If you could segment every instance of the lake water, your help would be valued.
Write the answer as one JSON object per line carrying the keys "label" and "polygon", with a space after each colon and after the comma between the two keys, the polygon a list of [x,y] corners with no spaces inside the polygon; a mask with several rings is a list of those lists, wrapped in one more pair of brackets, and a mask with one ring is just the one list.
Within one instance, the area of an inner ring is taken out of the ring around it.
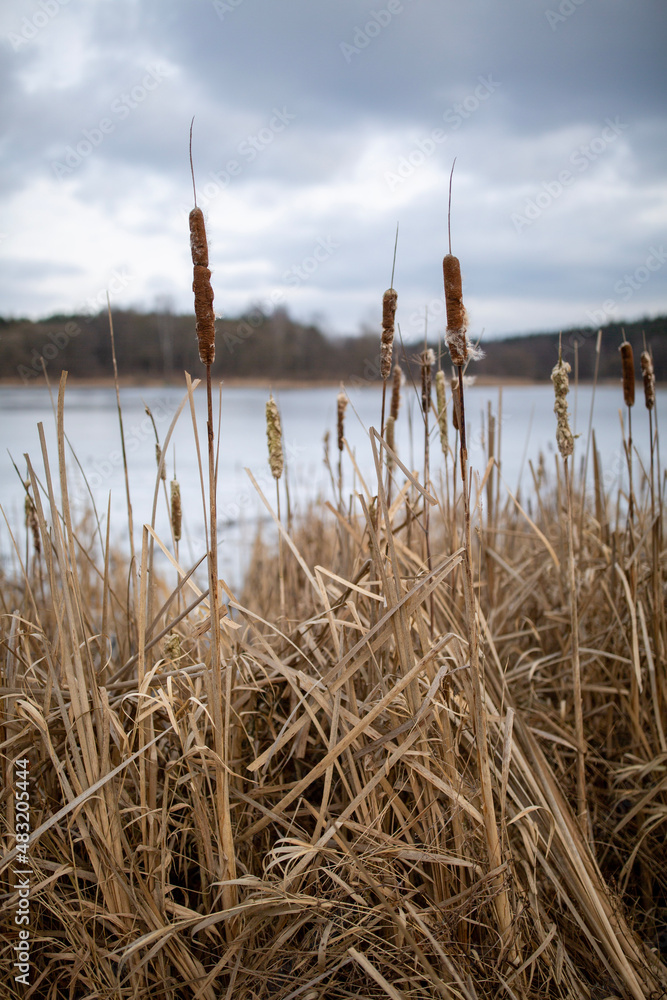
{"label": "lake water", "polygon": [[[220,574],[238,586],[260,519],[265,520],[267,541],[276,533],[244,469],[249,467],[270,502],[275,505],[275,485],[268,468],[265,423],[266,389],[223,387],[219,470]],[[98,511],[105,514],[110,492],[112,505],[112,537],[127,545],[126,499],[115,392],[112,388],[69,387],[66,392],[65,430],[94,496]],[[282,389],[275,394],[280,409],[293,511],[303,512],[310,503],[333,498],[331,479],[323,461],[323,436],[329,429],[331,462],[336,465],[336,388]],[[57,481],[57,453],[54,415],[46,387],[0,387],[0,502],[13,529],[23,541],[23,490],[10,458],[25,476],[24,453],[28,453],[40,479],[44,476],[37,424],[43,422],[52,474]],[[155,435],[144,406],[150,407],[162,443],[185,394],[185,388],[122,388],[121,397],[136,538],[140,547],[141,524],[151,519],[156,476]],[[513,492],[521,481],[524,494],[531,491],[528,459],[536,463],[542,450],[548,470],[553,468],[555,449],[555,422],[552,385],[504,388],[502,393],[501,454],[502,477]],[[176,471],[183,498],[182,562],[190,566],[204,551],[202,502],[195,439],[189,406],[186,402],[167,449],[167,479]],[[593,422],[608,488],[613,489],[626,479],[619,413],[622,402],[620,386],[597,387]],[[350,389],[345,424],[346,435],[366,483],[372,488],[375,473],[367,428],[380,425],[381,388],[375,386]],[[485,467],[485,429],[488,404],[498,415],[499,389],[471,386],[466,393],[470,461],[481,473]],[[422,468],[423,438],[421,416],[416,396],[406,385],[396,432],[397,451],[407,466]],[[569,395],[572,428],[583,434],[575,449],[575,468],[581,468],[585,451],[592,389],[588,385]],[[633,413],[633,439],[643,460],[648,456],[648,417],[640,385]],[[74,514],[82,513],[89,501],[86,486],[72,454],[68,450],[69,480]],[[203,384],[194,392],[202,458],[206,470],[206,400]],[[156,529],[166,542],[170,537],[163,490],[158,499]],[[437,437],[432,437],[432,474],[435,481],[444,464]],[[344,462],[345,492],[361,488],[346,455]],[[11,559],[11,545],[4,519],[0,520],[0,554]],[[667,403],[667,390],[657,391],[657,411]]]}

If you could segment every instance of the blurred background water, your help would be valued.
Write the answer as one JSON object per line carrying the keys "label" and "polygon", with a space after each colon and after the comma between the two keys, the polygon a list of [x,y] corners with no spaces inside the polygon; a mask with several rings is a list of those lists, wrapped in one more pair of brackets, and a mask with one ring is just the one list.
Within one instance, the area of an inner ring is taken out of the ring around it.
{"label": "blurred background water", "polygon": [[[275,529],[244,469],[249,468],[271,504],[275,507],[275,486],[268,467],[265,422],[266,388],[222,387],[218,501],[221,575],[238,587],[259,525],[266,522],[265,537],[270,544],[275,538]],[[67,448],[70,496],[75,517],[80,517],[91,504],[83,470],[105,530],[107,502],[111,494],[111,536],[117,545],[127,547],[126,497],[115,389],[72,386],[66,390],[65,431],[80,466]],[[501,475],[508,488],[528,497],[533,490],[528,461],[536,465],[541,451],[548,472],[554,468],[556,418],[553,413],[553,391],[550,385],[505,387],[500,389],[472,385],[466,394],[470,462],[482,475],[487,463],[487,413],[490,405],[499,429]],[[292,512],[299,516],[312,504],[334,499],[331,478],[324,462],[323,436],[329,430],[331,464],[337,469],[336,420],[336,388],[282,389],[274,393],[280,407]],[[0,388],[0,503],[23,553],[25,546],[24,491],[11,459],[25,478],[27,452],[41,481],[45,481],[37,424],[43,423],[54,486],[59,497],[55,421],[47,388],[18,386]],[[161,444],[186,393],[177,387],[121,388],[121,398],[136,544],[141,547],[141,525],[151,519],[156,480],[155,433],[145,408],[150,407]],[[167,480],[176,472],[181,488],[183,512],[182,562],[189,567],[205,552],[204,521],[196,443],[188,402],[178,419],[167,450]],[[606,488],[613,490],[627,482],[619,409],[627,422],[620,386],[597,386],[593,420]],[[350,389],[344,429],[360,472],[372,494],[376,492],[368,427],[380,425],[381,388],[376,386]],[[417,396],[412,386],[405,386],[396,432],[397,449],[406,466],[421,472],[423,465],[423,425]],[[572,429],[581,435],[575,446],[574,467],[580,474],[586,449],[592,386],[581,386],[569,396]],[[648,416],[640,389],[632,416],[633,439],[641,461],[648,462]],[[194,394],[201,454],[206,475],[206,403],[203,385]],[[168,546],[172,546],[163,488],[159,490],[155,528]],[[437,483],[445,465],[432,419],[432,479]],[[362,489],[347,454],[344,458],[344,494]],[[11,539],[4,517],[0,523],[0,551],[5,562],[13,560]],[[666,405],[667,390],[657,392],[657,411]],[[450,423],[450,445],[454,447],[455,435]]]}

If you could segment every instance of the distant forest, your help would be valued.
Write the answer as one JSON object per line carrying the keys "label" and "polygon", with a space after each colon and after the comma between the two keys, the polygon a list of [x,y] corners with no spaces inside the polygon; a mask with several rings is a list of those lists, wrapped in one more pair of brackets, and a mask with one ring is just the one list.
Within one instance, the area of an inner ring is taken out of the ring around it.
{"label": "distant forest", "polygon": [[[230,378],[309,381],[337,380],[353,385],[379,380],[379,333],[328,338],[316,326],[297,323],[281,308],[268,315],[257,309],[236,319],[218,319],[216,326],[216,359],[212,374],[219,379]],[[56,316],[37,322],[18,319],[0,320],[0,378],[33,383],[42,379],[42,357],[51,378],[56,379],[64,368],[76,379],[109,378],[113,373],[111,346],[107,313],[90,316]],[[113,323],[119,376],[125,380],[180,380],[184,369],[197,376],[200,368],[193,316],[114,310]],[[486,357],[472,366],[470,373],[485,377],[547,381],[557,356],[559,334],[542,333],[482,342]],[[630,323],[613,323],[603,328],[599,372],[600,379],[620,379],[619,347],[623,328],[634,349],[637,374],[640,378],[639,359],[644,339],[652,352],[657,381],[667,381],[667,316]],[[592,380],[595,371],[597,328],[568,329],[562,333],[562,352],[582,380]],[[397,339],[394,356],[404,367],[407,359],[411,363],[424,344],[405,344],[405,353]],[[446,349],[441,362],[446,369]],[[430,341],[437,353],[439,345]]]}

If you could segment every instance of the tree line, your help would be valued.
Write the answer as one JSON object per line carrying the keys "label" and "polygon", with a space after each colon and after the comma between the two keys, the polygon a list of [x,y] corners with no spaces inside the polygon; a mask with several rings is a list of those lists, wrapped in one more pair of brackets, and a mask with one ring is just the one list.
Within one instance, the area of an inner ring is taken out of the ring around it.
{"label": "tree line", "polygon": [[[355,336],[326,336],[316,325],[297,322],[282,308],[268,314],[256,308],[235,319],[221,319],[216,322],[216,358],[212,374],[217,378],[267,379],[308,381],[339,380],[351,385],[378,381],[380,333],[365,331]],[[657,381],[667,381],[667,316],[628,323],[611,323],[603,328],[599,360],[596,351],[598,330],[590,327],[573,328],[559,333],[538,333],[482,342],[486,357],[473,365],[472,374],[503,379],[547,380],[556,361],[560,339],[564,357],[583,380],[593,380],[597,360],[601,380],[621,377],[618,349],[625,335],[633,347],[638,378],[640,354],[645,342],[653,356]],[[76,379],[108,378],[113,372],[111,342],[107,312],[96,315],[55,316],[39,321],[0,318],[0,378],[35,384],[43,378],[43,365],[53,380],[65,369]],[[200,369],[193,315],[121,310],[113,312],[114,338],[119,376],[124,379],[178,381],[186,369],[195,376]],[[395,343],[394,357],[405,368],[413,368],[424,343]],[[443,369],[448,367],[446,347],[430,341],[437,354],[440,349]]]}

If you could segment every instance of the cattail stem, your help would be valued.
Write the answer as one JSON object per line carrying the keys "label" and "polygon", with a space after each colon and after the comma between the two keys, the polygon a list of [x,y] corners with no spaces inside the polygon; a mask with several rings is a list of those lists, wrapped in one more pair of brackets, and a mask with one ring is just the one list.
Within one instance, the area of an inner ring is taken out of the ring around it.
{"label": "cattail stem", "polygon": [[[220,857],[219,872],[221,881],[227,883],[234,880],[236,875],[235,850],[231,825],[229,785],[231,746],[230,736],[231,718],[232,674],[230,663],[225,664],[225,691],[223,712],[222,670],[219,585],[217,555],[217,485],[212,398],[211,367],[215,357],[215,315],[213,309],[213,295],[208,267],[208,250],[203,215],[198,207],[194,207],[189,217],[191,250],[194,272],[193,290],[195,301],[196,328],[200,359],[206,368],[207,421],[210,533],[208,559],[209,583],[209,603],[211,619],[211,651],[210,674],[216,777],[215,788]],[[236,886],[227,884],[222,886],[222,904],[225,909],[233,908],[237,900]],[[232,921],[227,924],[228,941],[235,935],[236,922]],[[190,162],[192,167],[192,123],[190,133]],[[194,172],[192,168],[193,189],[195,191]]]}
{"label": "cattail stem", "polygon": [[[278,522],[281,523],[280,493],[279,486],[284,466],[284,457],[282,443],[282,429],[278,407],[272,395],[266,405],[266,427],[270,469],[276,483],[277,513]],[[284,549],[282,531],[279,531],[279,574],[280,612],[282,620],[285,616]]]}
{"label": "cattail stem", "polygon": [[[470,499],[469,493],[463,379],[463,365],[458,365],[459,387],[459,415],[460,454],[464,517],[464,569],[463,578],[469,650],[469,658],[472,693],[472,707],[482,798],[482,805],[489,865],[492,870],[501,866],[502,857],[493,795],[488,747],[488,735],[483,680],[480,663],[479,648],[479,630],[473,580]],[[504,946],[509,947],[510,957],[516,958],[517,947],[512,943],[512,916],[508,895],[500,880],[496,880],[497,893],[495,901],[500,933]]]}
{"label": "cattail stem", "polygon": [[572,659],[573,693],[577,755],[577,809],[579,825],[583,836],[587,838],[592,847],[593,839],[591,823],[587,802],[585,769],[586,765],[586,745],[584,732],[579,639],[578,608],[574,550],[572,488],[569,466],[569,459],[567,455],[563,460],[567,509],[568,587],[570,598],[571,631],[572,639]]}

